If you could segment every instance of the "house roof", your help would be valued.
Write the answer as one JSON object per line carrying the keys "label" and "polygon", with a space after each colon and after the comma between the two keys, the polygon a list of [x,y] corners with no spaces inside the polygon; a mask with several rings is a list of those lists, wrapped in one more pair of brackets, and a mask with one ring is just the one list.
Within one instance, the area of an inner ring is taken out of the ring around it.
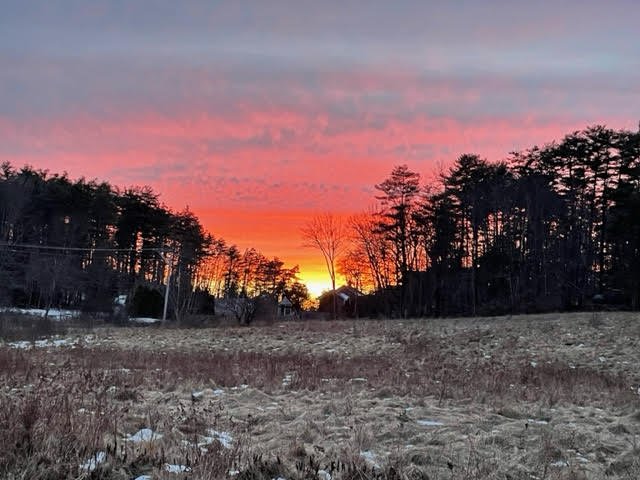
{"label": "house roof", "polygon": [[[354,298],[365,295],[363,293],[356,289],[352,287],[347,285],[343,285],[335,290],[336,295],[345,301],[351,298]],[[323,298],[328,295],[330,295],[335,291],[327,291],[322,294],[319,298]]]}
{"label": "house roof", "polygon": [[285,296],[284,295],[278,304],[280,306],[292,306],[292,302]]}

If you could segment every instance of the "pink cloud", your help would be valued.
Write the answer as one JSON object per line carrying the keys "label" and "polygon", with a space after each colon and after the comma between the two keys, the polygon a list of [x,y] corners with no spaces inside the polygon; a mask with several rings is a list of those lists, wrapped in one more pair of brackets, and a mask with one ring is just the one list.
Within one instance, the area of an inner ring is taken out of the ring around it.
{"label": "pink cloud", "polygon": [[69,108],[58,113],[0,117],[0,156],[18,166],[26,163],[56,172],[67,170],[71,176],[105,179],[121,186],[149,184],[159,192],[163,201],[177,210],[189,204],[211,232],[243,247],[253,246],[315,271],[320,263],[314,254],[301,247],[299,230],[310,213],[329,210],[350,214],[361,211],[374,202],[373,186],[383,180],[395,164],[405,163],[426,176],[468,151],[496,160],[502,159],[511,151],[550,141],[594,122],[635,129],[637,120],[624,112],[602,109],[602,99],[581,106],[579,112],[560,108],[571,96],[562,88],[551,84],[528,99],[525,87],[513,79],[454,80],[441,77],[428,78],[414,72],[398,69],[319,73],[315,88],[298,79],[249,86],[247,91],[234,92],[232,77],[195,69],[191,83],[182,78],[177,95],[155,107],[150,100],[105,95],[100,99],[107,113]]}

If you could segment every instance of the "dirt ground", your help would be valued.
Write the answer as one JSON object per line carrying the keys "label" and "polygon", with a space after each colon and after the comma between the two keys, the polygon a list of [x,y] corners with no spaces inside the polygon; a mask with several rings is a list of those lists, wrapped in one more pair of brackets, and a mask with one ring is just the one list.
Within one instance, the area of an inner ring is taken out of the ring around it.
{"label": "dirt ground", "polygon": [[[80,371],[89,381],[76,387],[82,398],[73,395],[74,414],[97,416],[96,405],[104,405],[108,415],[116,418],[93,443],[94,450],[106,453],[96,464],[83,465],[81,453],[79,476],[89,478],[110,467],[113,478],[219,478],[332,478],[563,479],[640,478],[640,314],[603,312],[467,319],[310,322],[277,323],[270,325],[200,329],[150,327],[105,328],[69,333],[63,342],[35,345],[15,344],[2,347],[7,359],[17,365],[27,361],[50,386],[72,380],[69,371]],[[34,373],[4,375],[3,395],[26,398],[35,391]],[[121,462],[123,452],[143,449],[147,461],[134,465]],[[211,474],[209,453],[213,450],[227,462],[224,469]],[[144,427],[155,435],[137,444],[131,437]]]}

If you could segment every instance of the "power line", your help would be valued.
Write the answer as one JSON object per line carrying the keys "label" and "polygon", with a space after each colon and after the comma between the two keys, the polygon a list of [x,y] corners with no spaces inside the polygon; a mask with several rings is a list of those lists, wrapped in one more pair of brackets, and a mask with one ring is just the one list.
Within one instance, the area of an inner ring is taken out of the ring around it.
{"label": "power line", "polygon": [[38,249],[64,251],[93,252],[136,252],[151,251],[161,253],[169,253],[173,251],[172,249],[165,247],[153,247],[131,248],[113,248],[71,247],[55,246],[32,244],[0,243],[0,247],[7,247],[10,249],[18,248],[31,249]]}

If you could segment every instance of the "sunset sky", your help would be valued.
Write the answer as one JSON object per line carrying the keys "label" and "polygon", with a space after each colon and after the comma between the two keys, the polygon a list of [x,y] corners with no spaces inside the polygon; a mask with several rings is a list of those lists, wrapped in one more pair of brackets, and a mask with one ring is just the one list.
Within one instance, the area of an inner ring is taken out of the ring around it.
{"label": "sunset sky", "polygon": [[557,139],[569,132],[596,123],[636,130],[640,116],[640,3],[636,1],[519,1],[257,0],[251,1],[3,0],[0,15],[0,161],[109,181],[118,186],[151,185],[165,203],[176,210],[188,205],[213,234],[244,248],[252,246],[291,265],[300,264],[303,277],[315,291],[329,283],[319,253],[302,247],[300,228],[311,214],[328,210],[345,215],[362,211],[374,203],[374,185],[382,181],[396,164],[404,164],[428,177],[467,151],[495,160],[503,159],[508,152]]}

